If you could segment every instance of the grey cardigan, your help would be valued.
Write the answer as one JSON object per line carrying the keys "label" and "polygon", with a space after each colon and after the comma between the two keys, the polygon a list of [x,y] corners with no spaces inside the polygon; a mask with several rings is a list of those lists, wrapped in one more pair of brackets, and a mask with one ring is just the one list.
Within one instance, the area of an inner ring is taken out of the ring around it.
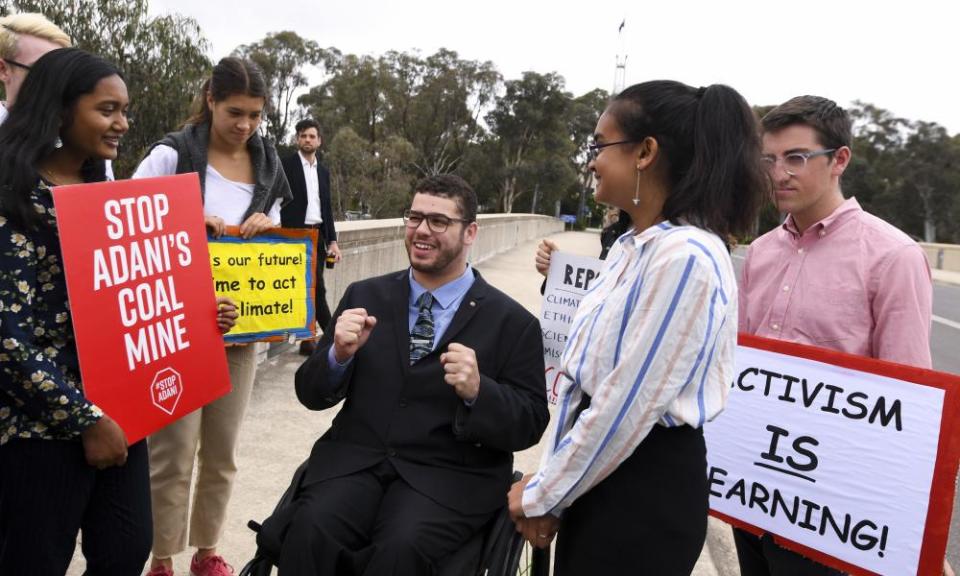
{"label": "grey cardigan", "polygon": [[[266,213],[278,198],[283,205],[293,199],[292,193],[275,148],[261,137],[259,133],[255,133],[248,141],[247,145],[253,165],[255,181],[253,195],[251,202],[243,217],[244,221],[253,214],[259,212]],[[205,196],[205,184],[210,126],[205,124],[188,124],[182,130],[170,133],[150,148],[165,144],[178,152],[177,174],[198,172],[201,189],[201,194]]]}

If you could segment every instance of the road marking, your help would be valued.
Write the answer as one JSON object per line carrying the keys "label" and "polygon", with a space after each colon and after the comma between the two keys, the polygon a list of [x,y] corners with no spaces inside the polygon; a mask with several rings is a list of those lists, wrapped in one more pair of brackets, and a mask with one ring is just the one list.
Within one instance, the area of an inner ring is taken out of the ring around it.
{"label": "road marking", "polygon": [[933,315],[932,317],[933,321],[955,329],[960,331],[960,322],[953,321],[939,316]]}

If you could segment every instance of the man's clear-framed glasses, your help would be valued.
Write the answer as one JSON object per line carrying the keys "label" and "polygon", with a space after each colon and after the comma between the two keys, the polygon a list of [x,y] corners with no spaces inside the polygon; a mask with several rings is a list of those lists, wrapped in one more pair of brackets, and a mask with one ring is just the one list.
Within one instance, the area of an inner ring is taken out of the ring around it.
{"label": "man's clear-framed glasses", "polygon": [[469,220],[449,217],[443,214],[435,213],[423,213],[409,209],[404,211],[403,218],[405,224],[407,228],[415,229],[419,227],[422,222],[426,220],[429,230],[437,234],[445,232],[451,223],[456,222],[469,223]]}
{"label": "man's clear-framed glasses", "polygon": [[607,147],[617,145],[632,143],[636,143],[639,141],[630,139],[632,140],[624,140],[600,144],[592,143],[587,146],[587,154],[586,154],[588,163],[596,160],[601,150]]}
{"label": "man's clear-framed glasses", "polygon": [[777,165],[778,161],[782,162],[784,171],[790,176],[794,176],[804,170],[809,159],[827,155],[834,153],[838,149],[832,148],[803,152],[792,152],[787,154],[780,158],[774,155],[766,154],[761,156],[762,163],[768,170],[773,171]]}

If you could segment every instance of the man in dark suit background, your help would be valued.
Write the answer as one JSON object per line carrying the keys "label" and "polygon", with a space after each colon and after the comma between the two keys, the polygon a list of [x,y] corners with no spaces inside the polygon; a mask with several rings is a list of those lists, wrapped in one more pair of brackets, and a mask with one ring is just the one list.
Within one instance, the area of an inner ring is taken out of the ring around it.
{"label": "man in dark suit background", "polygon": [[[326,301],[326,294],[323,277],[325,255],[331,254],[336,262],[340,262],[341,254],[338,246],[331,201],[329,172],[319,161],[318,151],[322,144],[318,123],[310,118],[296,123],[298,152],[283,158],[281,162],[293,194],[293,200],[283,207],[281,213],[281,226],[288,228],[315,228],[319,230],[316,273],[316,319],[323,331],[328,328],[332,316]],[[299,353],[307,355],[313,352],[314,345],[313,341],[302,341]]]}
{"label": "man in dark suit background", "polygon": [[470,540],[504,505],[512,474],[512,453],[537,443],[548,422],[541,333],[538,321],[520,305],[490,285],[467,263],[467,251],[477,238],[476,197],[469,185],[457,176],[441,175],[422,180],[405,216],[405,241],[411,268],[350,285],[337,309],[335,330],[324,335],[313,354],[296,373],[296,390],[300,402],[317,411],[345,402],[328,432],[316,442],[282,547],[279,572],[285,576],[324,574],[405,575],[432,574],[436,563]]}

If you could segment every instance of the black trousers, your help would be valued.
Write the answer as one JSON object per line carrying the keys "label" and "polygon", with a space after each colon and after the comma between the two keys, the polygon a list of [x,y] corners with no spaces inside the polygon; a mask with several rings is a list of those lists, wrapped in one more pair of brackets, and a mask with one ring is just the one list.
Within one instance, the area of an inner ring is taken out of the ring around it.
{"label": "black trousers", "polygon": [[555,576],[578,576],[616,574],[635,576],[689,576],[703,549],[707,531],[708,501],[705,448],[702,430],[685,426],[669,429],[656,424],[633,454],[606,478],[577,500],[563,513],[556,547]]}
{"label": "black trousers", "polygon": [[113,467],[100,471],[86,463],[81,442],[31,439],[13,439],[0,447],[0,576],[62,576],[66,573],[75,549],[78,532],[83,531],[82,550],[87,563],[86,574],[92,576],[131,576],[140,574],[148,557],[152,542],[152,524],[150,499],[148,453],[145,440],[129,446],[127,463],[121,467]]}
{"label": "black trousers", "polygon": [[402,576],[433,575],[435,564],[462,546],[490,520],[494,514],[465,515],[444,507],[412,489],[397,473],[387,459],[377,466],[351,475],[319,482],[303,487],[293,503],[297,508],[283,541],[279,566],[280,576],[348,576],[352,575],[381,576],[393,575]]}
{"label": "black trousers", "polygon": [[742,576],[842,576],[843,572],[826,566],[776,544],[770,534],[764,534],[762,538],[734,527],[734,537]]}
{"label": "black trousers", "polygon": [[315,316],[316,320],[324,333],[328,330],[331,319],[331,312],[327,303],[326,296],[326,291],[323,276],[325,267],[326,247],[324,240],[321,235],[318,239],[316,263]]}

